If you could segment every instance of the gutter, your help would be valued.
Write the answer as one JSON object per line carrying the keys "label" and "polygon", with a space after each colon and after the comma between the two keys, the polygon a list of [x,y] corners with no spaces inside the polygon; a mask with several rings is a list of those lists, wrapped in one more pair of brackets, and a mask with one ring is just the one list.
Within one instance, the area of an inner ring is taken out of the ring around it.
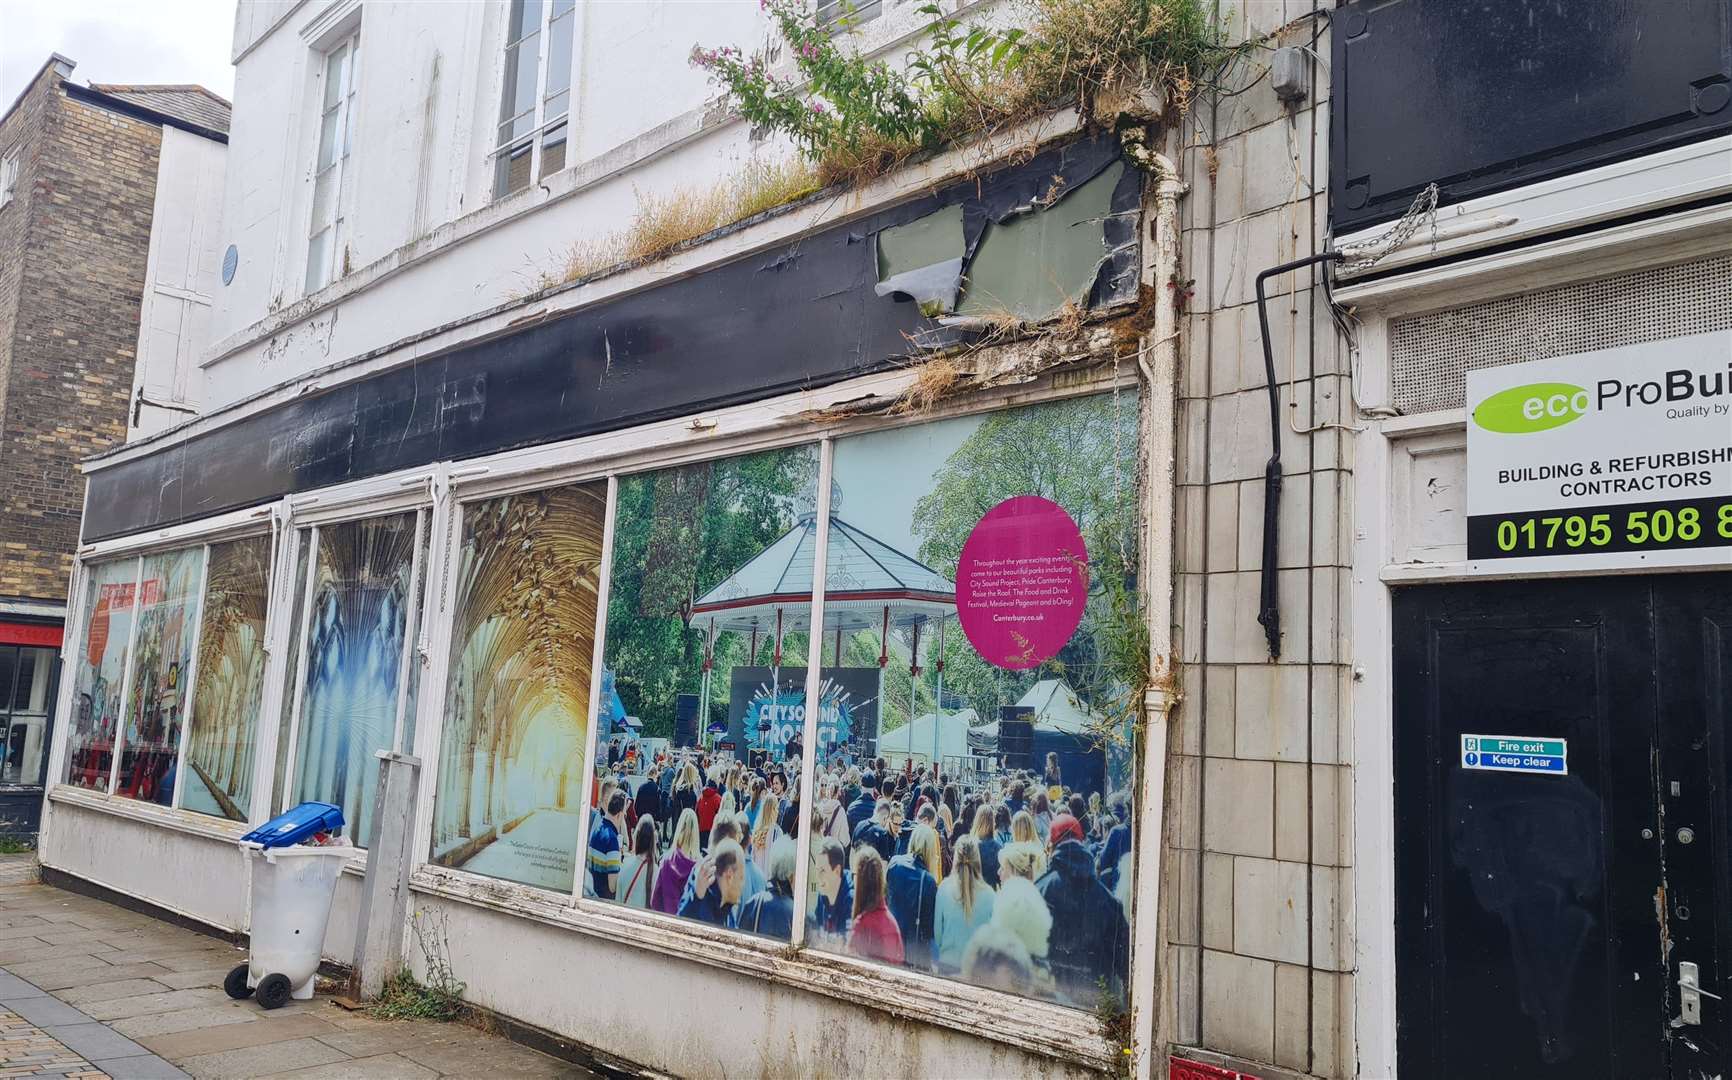
{"label": "gutter", "polygon": [[1178,700],[1176,672],[1171,669],[1175,559],[1178,356],[1178,316],[1168,284],[1177,280],[1179,264],[1178,200],[1187,190],[1170,158],[1149,150],[1142,165],[1156,177],[1151,260],[1145,264],[1155,290],[1153,329],[1136,356],[1146,388],[1146,542],[1142,573],[1147,591],[1145,616],[1149,624],[1149,686],[1144,689],[1144,721],[1140,751],[1140,810],[1134,815],[1136,918],[1132,931],[1130,1003],[1132,1011],[1134,1074],[1137,1080],[1154,1080],[1157,1061],[1164,1061],[1167,1046],[1159,976],[1166,927],[1161,912],[1161,887],[1164,871],[1166,774],[1170,712]]}

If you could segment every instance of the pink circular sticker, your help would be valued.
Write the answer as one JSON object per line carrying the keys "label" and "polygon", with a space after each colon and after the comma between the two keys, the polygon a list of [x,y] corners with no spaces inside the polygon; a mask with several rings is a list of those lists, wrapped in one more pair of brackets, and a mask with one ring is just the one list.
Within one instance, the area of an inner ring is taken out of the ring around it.
{"label": "pink circular sticker", "polygon": [[1088,582],[1087,551],[1080,528],[1064,508],[1043,497],[1028,495],[1006,499],[988,511],[972,529],[960,553],[955,585],[959,620],[969,642],[986,661],[998,667],[1015,670],[1031,669],[1059,652],[1079,626],[1085,607]]}

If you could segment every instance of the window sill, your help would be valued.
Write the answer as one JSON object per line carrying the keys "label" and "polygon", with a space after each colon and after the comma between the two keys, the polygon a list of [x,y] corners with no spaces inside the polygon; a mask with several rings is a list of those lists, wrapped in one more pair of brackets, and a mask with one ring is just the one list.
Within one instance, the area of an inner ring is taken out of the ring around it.
{"label": "window sill", "polygon": [[64,784],[55,784],[46,796],[52,802],[79,807],[151,824],[189,835],[235,844],[251,828],[250,824],[219,819],[187,810],[177,810],[116,796],[80,789]]}
{"label": "window sill", "polygon": [[686,920],[590,900],[573,903],[568,896],[427,864],[414,870],[411,890],[618,942],[626,942],[680,961],[700,963],[882,1011],[898,1018],[940,1026],[1041,1055],[1100,1069],[1117,1066],[1113,1050],[1102,1037],[1094,1014],[1048,1002],[983,989],[950,980],[787,945]]}

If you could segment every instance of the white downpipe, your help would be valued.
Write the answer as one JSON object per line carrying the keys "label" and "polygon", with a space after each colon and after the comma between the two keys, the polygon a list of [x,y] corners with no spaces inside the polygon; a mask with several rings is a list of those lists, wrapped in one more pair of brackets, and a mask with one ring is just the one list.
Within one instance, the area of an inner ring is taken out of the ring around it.
{"label": "white downpipe", "polygon": [[1153,1078],[1167,1043],[1160,977],[1166,922],[1161,909],[1165,831],[1165,804],[1169,714],[1177,699],[1177,673],[1171,670],[1175,560],[1176,402],[1178,379],[1177,314],[1168,284],[1176,279],[1179,260],[1178,199],[1188,190],[1168,156],[1148,151],[1147,166],[1156,178],[1151,262],[1146,264],[1155,292],[1153,330],[1137,354],[1144,382],[1146,463],[1144,580],[1147,588],[1145,616],[1149,627],[1151,680],[1144,697],[1145,718],[1135,848],[1135,894],[1130,993],[1135,1050],[1135,1075],[1140,1080]]}

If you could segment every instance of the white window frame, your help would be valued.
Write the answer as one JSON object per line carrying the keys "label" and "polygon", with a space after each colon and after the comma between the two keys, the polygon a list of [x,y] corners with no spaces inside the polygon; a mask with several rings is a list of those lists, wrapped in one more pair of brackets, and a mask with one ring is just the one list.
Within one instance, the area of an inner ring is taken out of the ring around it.
{"label": "white window frame", "polygon": [[[304,510],[305,516],[293,516],[285,530],[282,548],[284,565],[296,569],[301,543],[309,546],[305,579],[290,582],[281,602],[284,613],[281,641],[285,669],[291,638],[294,644],[295,667],[278,675],[282,694],[290,695],[291,709],[284,727],[279,704],[271,745],[271,761],[262,790],[267,793],[262,805],[267,819],[279,793],[287,808],[301,769],[299,746],[304,707],[304,686],[309,656],[308,644],[313,614],[311,602],[303,604],[298,625],[290,625],[298,596],[310,596],[318,571],[318,549],[320,529],[409,513],[416,515],[411,560],[411,606],[407,613],[394,708],[394,731],[389,750],[402,751],[409,680],[421,677],[422,625],[419,618],[428,598],[429,572],[436,564],[422,552],[435,516],[428,478],[424,472],[395,480],[394,486],[418,488],[409,494],[397,492],[368,499],[367,495],[382,488],[370,481],[331,501],[336,505]],[[274,766],[278,737],[288,740],[281,793],[275,789]],[[317,506],[318,496],[287,499],[292,510]],[[356,847],[364,847],[365,839],[353,836],[354,821],[345,822],[344,833]],[[364,850],[356,865],[365,864]],[[417,713],[421,698],[417,688]]]}
{"label": "white window frame", "polygon": [[[129,560],[133,562],[134,614],[128,631],[127,660],[123,678],[122,701],[129,701],[135,670],[136,635],[142,607],[140,592],[144,559],[161,554],[197,551],[200,561],[195,590],[199,608],[190,628],[192,653],[183,681],[182,720],[176,743],[177,775],[183,776],[196,695],[199,642],[202,632],[211,548],[217,544],[267,535],[257,520],[270,514],[269,508],[225,515],[208,521],[89,546],[81,554],[71,593],[78,607],[67,623],[61,651],[64,674],[57,695],[55,716],[67,718],[53,745],[46,786],[51,798],[95,803],[156,818],[171,818],[195,831],[227,833],[264,820],[258,800],[250,809],[248,824],[181,809],[185,783],[178,782],[169,808],[120,796],[114,790],[124,749],[126,718],[124,712],[118,719],[106,792],[71,786],[66,775],[70,747],[67,735],[76,688],[78,657],[95,600],[83,592],[92,566]],[[255,739],[255,753],[263,754],[264,719],[271,695],[271,647],[268,629],[275,618],[276,596],[267,595],[266,680]],[[277,571],[278,546],[273,542],[269,582]],[[256,791],[259,762],[254,761]]]}
{"label": "white window frame", "polygon": [[[535,34],[535,58],[536,70],[534,104],[532,110],[507,117],[503,115],[506,96],[513,88],[505,82],[510,69],[505,59],[511,48],[519,48],[519,65],[523,59],[521,43],[531,37],[528,32],[516,39],[503,36],[500,53],[499,110],[489,114],[493,119],[489,128],[488,183],[492,199],[497,201],[533,187],[543,179],[543,157],[547,133],[562,125],[566,128],[564,169],[572,165],[574,110],[572,106],[576,91],[578,5],[572,0],[539,0],[541,10]],[[566,86],[550,95],[548,89],[553,24],[556,19],[569,20],[572,38],[569,68],[566,73]],[[513,191],[502,190],[499,168],[505,160],[526,147],[531,151],[528,179],[524,186]],[[528,114],[533,122],[526,132],[501,139],[500,128],[514,123]],[[561,94],[567,98],[563,110],[551,117],[547,111],[548,100]],[[503,35],[510,35],[510,16],[513,6],[525,0],[508,0]],[[555,16],[555,8],[564,2],[571,5]]]}
{"label": "white window frame", "polygon": [[[304,294],[312,295],[342,277],[344,250],[349,233],[348,220],[351,209],[344,194],[352,190],[352,178],[347,175],[351,167],[356,124],[353,113],[356,97],[359,59],[360,31],[358,27],[316,53],[319,67],[313,92],[314,114],[313,156],[308,184],[308,210],[306,234],[306,271],[303,277]],[[338,89],[336,104],[327,110],[324,105],[331,64],[338,51],[346,51],[342,84]],[[325,116],[336,113],[335,138],[340,142],[331,165],[322,170],[318,167],[324,153],[323,136]],[[328,224],[320,224],[318,194],[320,177],[326,173],[331,173],[331,217]],[[317,256],[313,242],[326,231],[330,234],[325,254]]]}

